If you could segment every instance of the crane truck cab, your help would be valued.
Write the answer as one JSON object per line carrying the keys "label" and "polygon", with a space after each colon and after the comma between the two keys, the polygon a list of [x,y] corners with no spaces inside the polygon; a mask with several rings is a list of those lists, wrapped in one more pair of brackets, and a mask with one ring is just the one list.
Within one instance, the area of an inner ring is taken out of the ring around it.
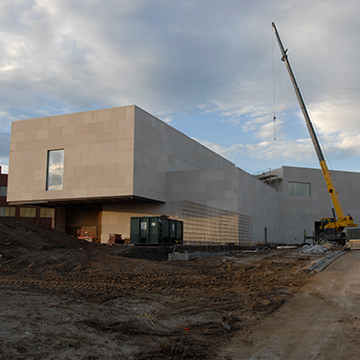
{"label": "crane truck cab", "polygon": [[358,225],[353,223],[353,217],[351,216],[345,216],[337,220],[334,218],[322,218],[321,221],[320,228],[321,230],[328,229],[335,229],[335,231],[343,231],[345,227],[353,227]]}
{"label": "crane truck cab", "polygon": [[319,227],[322,231],[329,228],[335,228],[335,224],[336,222],[335,218],[322,218],[320,221],[320,225]]}

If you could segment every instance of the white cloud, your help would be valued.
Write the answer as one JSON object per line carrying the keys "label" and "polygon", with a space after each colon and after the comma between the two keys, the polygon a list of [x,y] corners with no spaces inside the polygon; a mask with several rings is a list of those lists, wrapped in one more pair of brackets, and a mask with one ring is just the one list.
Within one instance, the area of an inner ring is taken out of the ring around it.
{"label": "white cloud", "polygon": [[[330,153],[344,159],[360,154],[360,145],[356,135],[360,126],[356,116],[359,112],[360,72],[357,62],[360,50],[360,24],[357,18],[360,8],[360,3],[354,0],[285,1],[277,0],[251,2],[242,0],[168,2],[164,0],[108,0],[105,7],[101,0],[14,0],[0,2],[0,18],[2,25],[0,33],[0,131],[9,131],[11,120],[122,105],[136,104],[167,122],[184,118],[188,113],[196,119],[198,114],[209,116],[208,133],[214,121],[233,126],[234,131],[226,136],[226,141],[212,141],[217,151],[231,157],[233,153],[257,159],[309,159],[313,157],[311,146],[307,150],[304,132],[295,133],[292,128],[299,109],[285,66],[280,60],[281,55],[271,30],[271,22],[275,21],[284,44],[289,48],[289,55],[318,133]],[[195,132],[196,126],[181,129],[188,135],[202,138],[201,128]],[[273,115],[274,105],[276,109],[276,142],[271,142],[274,136]]]}
{"label": "white cloud", "polygon": [[313,161],[315,156],[316,156],[310,139],[301,139],[289,142],[281,141],[263,141],[256,144],[237,144],[226,147],[220,144],[212,143],[205,140],[195,139],[197,141],[201,143],[205,146],[219,154],[231,160],[241,156],[247,156],[254,159],[262,159],[269,160],[281,158],[286,160],[289,159],[297,162],[300,161]]}

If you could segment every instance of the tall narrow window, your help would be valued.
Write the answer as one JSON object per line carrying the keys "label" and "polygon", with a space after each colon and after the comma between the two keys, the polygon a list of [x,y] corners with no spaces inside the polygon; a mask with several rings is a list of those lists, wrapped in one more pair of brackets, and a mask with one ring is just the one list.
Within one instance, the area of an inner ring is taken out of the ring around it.
{"label": "tall narrow window", "polygon": [[50,191],[53,190],[63,190],[63,182],[64,160],[64,150],[62,149],[60,150],[52,150],[48,151],[47,168],[47,177],[46,190]]}
{"label": "tall narrow window", "polygon": [[5,196],[3,197],[7,196],[7,187],[5,186],[0,186],[0,196]]}

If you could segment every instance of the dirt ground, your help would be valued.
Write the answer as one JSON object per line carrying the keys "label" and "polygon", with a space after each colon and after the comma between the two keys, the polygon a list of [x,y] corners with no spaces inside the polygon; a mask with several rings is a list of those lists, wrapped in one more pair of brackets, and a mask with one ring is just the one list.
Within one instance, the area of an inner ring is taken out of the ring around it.
{"label": "dirt ground", "polygon": [[360,350],[360,339],[359,335],[360,321],[359,297],[360,293],[360,251],[348,251],[327,267],[302,288],[280,308],[255,326],[247,336],[245,344],[241,336],[235,335],[222,351],[217,356],[217,360],[289,360],[341,360],[358,359]]}
{"label": "dirt ground", "polygon": [[313,278],[314,274],[306,271],[307,267],[325,255],[304,255],[292,250],[235,251],[228,254],[189,261],[166,262],[169,248],[150,248],[94,244],[79,240],[52,230],[45,230],[29,224],[24,224],[5,218],[0,219],[0,359],[199,359],[216,359],[223,349],[229,345],[236,334],[245,345],[253,329],[273,313]]}

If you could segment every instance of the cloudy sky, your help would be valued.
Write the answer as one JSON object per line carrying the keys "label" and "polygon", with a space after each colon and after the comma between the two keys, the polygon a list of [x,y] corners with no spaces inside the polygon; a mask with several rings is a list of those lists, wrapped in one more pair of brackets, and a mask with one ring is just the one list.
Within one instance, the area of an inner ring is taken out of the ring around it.
{"label": "cloudy sky", "polygon": [[7,171],[11,123],[15,120],[111,107],[135,104],[229,159],[242,169],[252,174],[261,171],[286,165],[290,166],[319,167],[303,118],[271,27],[271,22],[275,22],[288,54],[330,167],[336,170],[360,171],[360,2],[356,0],[252,0],[35,0],[0,0],[0,165]]}

